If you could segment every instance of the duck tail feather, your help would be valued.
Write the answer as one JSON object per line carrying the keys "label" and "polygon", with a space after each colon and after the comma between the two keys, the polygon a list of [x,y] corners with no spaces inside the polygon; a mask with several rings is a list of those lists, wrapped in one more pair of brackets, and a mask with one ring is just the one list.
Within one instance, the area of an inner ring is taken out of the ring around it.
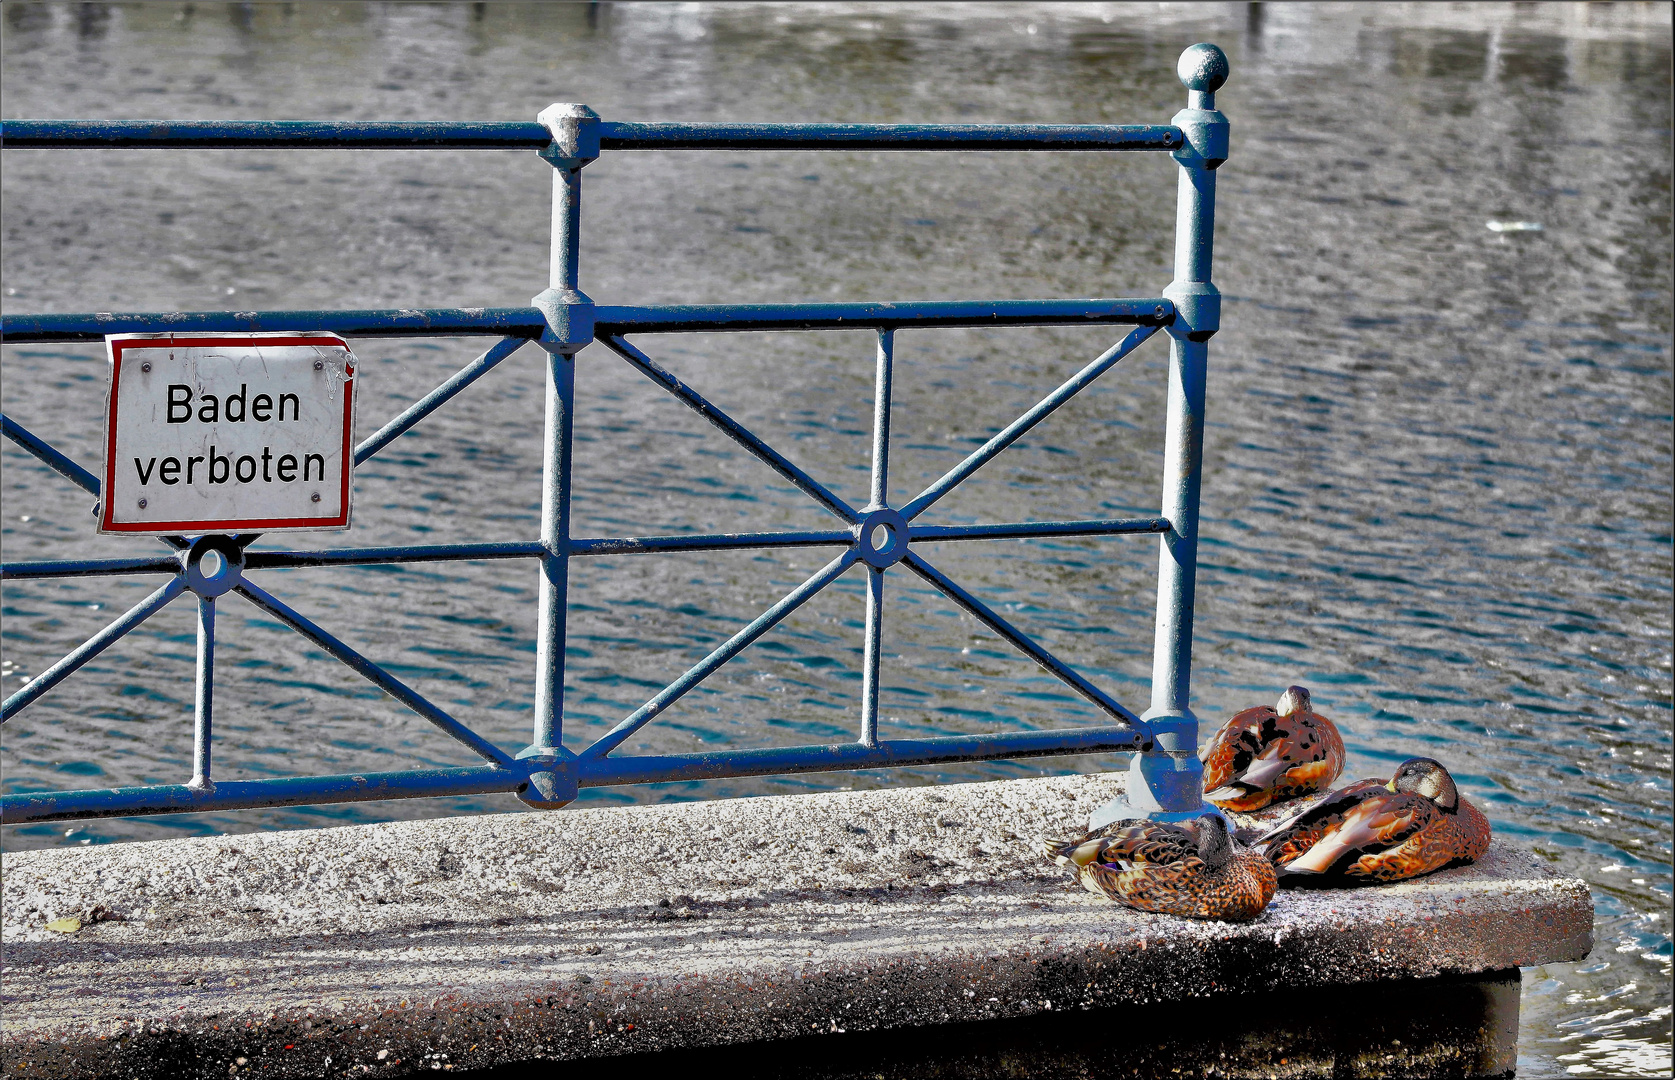
{"label": "duck tail feather", "polygon": [[1362,780],[1330,793],[1322,800],[1294,814],[1277,825],[1254,842],[1258,844],[1266,844],[1297,828],[1313,824],[1333,815],[1345,813],[1370,792],[1376,793],[1383,783],[1376,780]]}
{"label": "duck tail feather", "polygon": [[1061,866],[1070,863],[1072,854],[1081,842],[1081,838],[1067,840],[1051,838],[1043,838],[1042,845],[1045,856]]}

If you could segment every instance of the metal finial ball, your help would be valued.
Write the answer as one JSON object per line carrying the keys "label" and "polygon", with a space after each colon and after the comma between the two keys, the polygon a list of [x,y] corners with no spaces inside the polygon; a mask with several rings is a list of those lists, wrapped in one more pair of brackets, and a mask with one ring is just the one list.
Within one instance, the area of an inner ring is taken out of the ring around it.
{"label": "metal finial ball", "polygon": [[1230,73],[1229,63],[1223,51],[1214,44],[1200,43],[1191,46],[1183,52],[1178,62],[1177,71],[1180,80],[1189,90],[1213,93],[1225,83]]}

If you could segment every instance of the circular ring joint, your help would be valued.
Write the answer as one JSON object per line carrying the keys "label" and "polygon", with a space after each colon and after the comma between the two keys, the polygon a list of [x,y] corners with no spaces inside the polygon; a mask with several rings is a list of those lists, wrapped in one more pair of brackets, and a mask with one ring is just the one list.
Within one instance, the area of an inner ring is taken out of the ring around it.
{"label": "circular ring joint", "polygon": [[909,527],[907,521],[897,510],[887,507],[878,507],[867,510],[855,529],[860,556],[867,564],[878,569],[884,569],[896,563],[908,551]]}
{"label": "circular ring joint", "polygon": [[246,559],[242,548],[226,535],[206,535],[195,538],[185,555],[185,574],[188,587],[200,596],[212,598],[228,592],[240,582]]}

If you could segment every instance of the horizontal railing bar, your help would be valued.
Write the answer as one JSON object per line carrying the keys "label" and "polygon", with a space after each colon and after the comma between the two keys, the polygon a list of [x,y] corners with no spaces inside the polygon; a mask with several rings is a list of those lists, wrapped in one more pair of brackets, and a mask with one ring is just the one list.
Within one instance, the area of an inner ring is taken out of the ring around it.
{"label": "horizontal railing bar", "polygon": [[245,570],[427,562],[488,560],[538,557],[546,552],[539,541],[512,541],[430,545],[396,546],[306,551],[246,551]]}
{"label": "horizontal railing bar", "polygon": [[552,142],[551,133],[539,122],[421,122],[61,120],[6,120],[0,127],[0,145],[7,149],[363,149],[542,150]]}
{"label": "horizontal railing bar", "polygon": [[569,554],[579,556],[604,556],[626,554],[760,548],[850,545],[855,542],[855,535],[849,529],[799,532],[674,535],[615,538],[577,538],[569,541],[567,547]]}
{"label": "horizontal railing bar", "polygon": [[1081,536],[1164,533],[1170,531],[1172,525],[1166,518],[1118,519],[939,526],[909,525],[911,541],[978,540],[1059,536]]}
{"label": "horizontal railing bar", "polygon": [[[1126,324],[1162,326],[1174,318],[1174,305],[1166,298],[1123,298],[1115,299],[1066,299],[726,305],[602,306],[595,308],[597,337],[650,332],[725,332],[791,330]],[[97,341],[112,333],[162,333],[331,332],[347,337],[409,337],[498,336],[535,339],[548,328],[543,314],[534,307],[350,310],[80,313],[7,315],[0,318],[0,340],[10,344]]]}
{"label": "horizontal railing bar", "polygon": [[[545,550],[537,540],[436,545],[400,546],[308,551],[251,551],[246,554],[245,570],[527,558],[539,557]],[[604,556],[649,553],[790,547],[847,546],[856,540],[850,530],[721,534],[679,534],[641,537],[575,538],[566,547],[573,556]],[[911,541],[946,541],[1164,533],[1172,527],[1166,518],[1150,518],[911,527]],[[182,568],[179,559],[169,555],[99,560],[25,562],[0,565],[0,579],[31,579],[147,573],[176,573]]]}
{"label": "horizontal railing bar", "polygon": [[979,150],[1060,151],[1162,151],[1178,149],[1182,144],[1182,130],[1171,125],[994,124],[990,125],[813,123],[807,124],[601,122],[600,149],[643,150],[709,149],[718,150],[884,150],[888,151]]}
{"label": "horizontal railing bar", "polygon": [[1174,317],[1174,304],[1165,298],[1118,298],[1114,299],[1050,299],[978,301],[943,301],[717,305],[601,306],[595,309],[595,332],[599,338],[637,333],[964,327],[1002,326],[1132,324],[1161,327]]}
{"label": "horizontal railing bar", "polygon": [[0,580],[16,580],[153,573],[179,573],[184,567],[179,557],[160,555],[96,560],[47,561],[0,564]]}
{"label": "horizontal railing bar", "polygon": [[535,339],[547,329],[544,316],[534,307],[463,308],[285,311],[148,312],[7,315],[0,319],[0,339],[7,343],[64,343],[102,340],[106,334],[167,333],[328,332],[348,337],[411,337],[496,336]]}
{"label": "horizontal railing bar", "polygon": [[[218,782],[212,791],[197,791],[182,784],[13,794],[0,798],[0,819],[7,825],[44,821],[372,801],[388,799],[514,793],[524,788],[526,762],[507,768],[485,766]],[[870,748],[857,743],[740,750],[676,756],[582,759],[578,763],[580,787],[593,787],[760,775],[834,771],[1047,756],[1135,751],[1142,737],[1128,727],[1092,727],[887,741]]]}
{"label": "horizontal railing bar", "polygon": [[224,811],[266,807],[516,792],[528,781],[523,771],[488,766],[248,780],[219,780],[211,791],[194,790],[183,784],[13,794],[0,798],[0,819],[8,825],[42,821],[191,812]]}
{"label": "horizontal railing bar", "polygon": [[504,767],[511,767],[513,758],[392,675],[386,670],[270,594],[246,580],[233,587],[236,592],[257,607],[275,617],[397,701],[491,763]]}
{"label": "horizontal railing bar", "polygon": [[[0,147],[7,149],[238,149],[319,150],[336,149],[489,150],[544,150],[552,141],[551,133],[539,122],[421,122],[70,120],[9,120],[0,125]],[[1170,151],[1182,146],[1182,131],[1173,125],[945,124],[866,124],[654,123],[601,121],[598,130],[601,150],[731,149],[736,150],[889,150]]]}
{"label": "horizontal railing bar", "polygon": [[585,787],[711,779],[738,776],[834,771],[1043,756],[1136,751],[1145,738],[1129,726],[1090,728],[882,741],[872,748],[856,743],[729,751],[665,757],[618,757],[582,759],[580,785]]}

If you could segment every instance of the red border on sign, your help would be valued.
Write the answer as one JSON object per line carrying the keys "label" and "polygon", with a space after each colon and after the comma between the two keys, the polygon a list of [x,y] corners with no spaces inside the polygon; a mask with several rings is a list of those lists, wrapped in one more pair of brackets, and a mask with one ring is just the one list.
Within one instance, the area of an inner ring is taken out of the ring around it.
{"label": "red border on sign", "polygon": [[292,529],[332,530],[349,527],[352,468],[354,373],[345,376],[342,489],[340,495],[341,514],[333,518],[256,518],[231,520],[116,523],[111,520],[113,512],[109,493],[114,489],[117,388],[125,351],[166,348],[178,342],[187,347],[319,346],[341,348],[353,355],[346,341],[334,335],[249,334],[236,336],[179,334],[105,339],[111,358],[111,380],[107,411],[105,467],[101,490],[100,532],[154,535],[169,533],[226,533],[257,530]]}

